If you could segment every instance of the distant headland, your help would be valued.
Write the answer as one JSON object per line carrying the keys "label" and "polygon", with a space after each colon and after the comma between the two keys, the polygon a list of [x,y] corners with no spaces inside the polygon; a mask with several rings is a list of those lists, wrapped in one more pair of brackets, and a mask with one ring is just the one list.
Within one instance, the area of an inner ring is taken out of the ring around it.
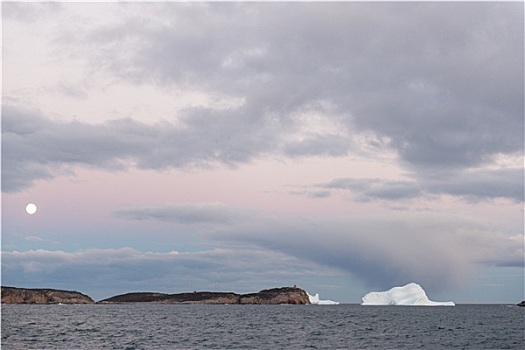
{"label": "distant headland", "polygon": [[286,287],[261,290],[257,293],[239,294],[231,292],[198,292],[170,294],[149,292],[136,292],[123,294],[115,296],[95,302],[91,297],[76,291],[68,291],[52,289],[32,289],[9,287],[1,286],[1,304],[8,304],[114,304],[137,303],[170,304],[283,304],[310,304],[309,296],[306,291],[296,287]]}
{"label": "distant headland", "polygon": [[1,303],[4,304],[92,304],[96,302],[93,299],[86,295],[76,291],[70,291],[51,289],[32,289],[9,287],[1,286]]}

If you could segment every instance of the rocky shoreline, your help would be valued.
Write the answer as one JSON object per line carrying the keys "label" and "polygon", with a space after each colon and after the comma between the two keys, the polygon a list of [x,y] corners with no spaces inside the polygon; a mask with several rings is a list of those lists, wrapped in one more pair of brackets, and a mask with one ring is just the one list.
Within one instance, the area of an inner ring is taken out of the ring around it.
{"label": "rocky shoreline", "polygon": [[1,303],[4,304],[92,304],[96,302],[93,299],[86,295],[76,291],[68,291],[52,289],[32,289],[9,287],[1,286]]}
{"label": "rocky shoreline", "polygon": [[256,293],[240,294],[229,292],[202,292],[167,294],[163,293],[143,292],[136,292],[123,294],[115,296],[95,302],[92,298],[79,292],[50,289],[30,289],[1,286],[1,304],[8,304],[114,304],[137,303],[172,304],[264,304],[268,305],[275,304],[311,304],[307,292],[297,287],[285,287],[262,290]]}

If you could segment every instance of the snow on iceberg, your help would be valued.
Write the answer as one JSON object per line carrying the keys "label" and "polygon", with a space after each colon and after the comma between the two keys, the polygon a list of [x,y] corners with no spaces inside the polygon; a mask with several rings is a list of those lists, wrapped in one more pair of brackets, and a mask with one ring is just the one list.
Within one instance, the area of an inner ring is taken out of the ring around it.
{"label": "snow on iceberg", "polygon": [[340,302],[329,300],[320,300],[320,297],[318,293],[317,293],[313,296],[308,293],[307,292],[309,299],[310,303],[316,305],[338,305],[339,303]]}
{"label": "snow on iceberg", "polygon": [[365,295],[362,299],[362,305],[400,305],[423,306],[452,306],[456,305],[452,301],[446,302],[440,302],[430,301],[421,286],[415,283],[411,283],[400,287],[395,287],[387,291],[381,292],[371,292]]}

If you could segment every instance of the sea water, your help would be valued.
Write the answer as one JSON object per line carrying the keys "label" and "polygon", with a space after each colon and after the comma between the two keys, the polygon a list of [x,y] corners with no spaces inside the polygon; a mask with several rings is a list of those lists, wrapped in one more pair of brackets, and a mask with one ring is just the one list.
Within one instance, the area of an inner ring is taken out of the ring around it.
{"label": "sea water", "polygon": [[418,348],[437,349],[524,349],[525,308],[509,305],[460,305],[448,307],[380,306],[342,305],[325,306],[313,305],[209,305],[100,304],[96,305],[2,305],[1,346],[2,350],[17,349],[414,349]]}

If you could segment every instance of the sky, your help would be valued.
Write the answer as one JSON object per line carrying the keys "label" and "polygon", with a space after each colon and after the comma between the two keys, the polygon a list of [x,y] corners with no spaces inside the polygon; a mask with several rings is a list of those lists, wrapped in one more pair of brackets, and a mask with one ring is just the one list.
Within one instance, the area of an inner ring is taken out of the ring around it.
{"label": "sky", "polygon": [[[81,291],[97,300],[132,291],[181,292],[198,290],[246,293],[268,288],[297,285],[312,294],[346,303],[360,303],[364,294],[414,282],[421,285],[431,300],[465,303],[516,303],[524,299],[524,4],[520,2],[374,2],[284,3],[226,2],[106,3],[2,2],[2,257],[2,285],[31,288],[52,288]],[[32,216],[25,211],[27,203],[35,203],[38,210]]]}

